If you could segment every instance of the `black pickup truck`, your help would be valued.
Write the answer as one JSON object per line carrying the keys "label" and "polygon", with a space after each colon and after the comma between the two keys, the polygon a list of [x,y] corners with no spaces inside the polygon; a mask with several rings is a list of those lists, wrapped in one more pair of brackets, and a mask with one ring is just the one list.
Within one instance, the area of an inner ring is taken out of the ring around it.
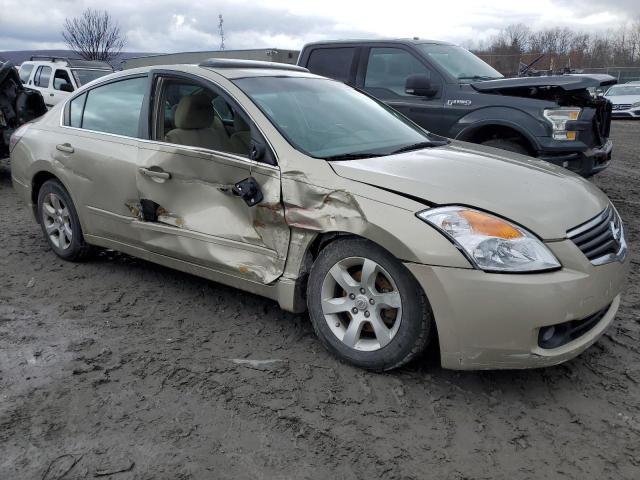
{"label": "black pickup truck", "polygon": [[47,110],[42,96],[40,92],[24,88],[20,79],[17,71],[11,62],[5,61],[0,58],[0,159],[9,155],[10,145],[10,138],[12,134],[19,126],[44,114]]}
{"label": "black pickup truck", "polygon": [[497,71],[466,49],[446,42],[413,39],[409,40],[336,41],[307,44],[301,51],[298,64],[317,74],[343,81],[383,101],[429,131],[443,136],[526,154],[567,168],[585,176],[590,176],[606,168],[611,158],[612,144],[609,138],[612,104],[602,97],[590,95],[589,90],[614,84],[616,80],[608,75],[569,75],[505,78]]}

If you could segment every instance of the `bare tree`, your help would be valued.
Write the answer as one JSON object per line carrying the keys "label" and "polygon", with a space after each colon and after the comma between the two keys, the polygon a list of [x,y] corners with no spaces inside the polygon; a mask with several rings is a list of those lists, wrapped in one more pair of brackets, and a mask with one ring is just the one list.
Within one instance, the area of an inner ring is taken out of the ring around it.
{"label": "bare tree", "polygon": [[126,38],[121,32],[119,25],[106,10],[100,11],[87,8],[80,17],[65,20],[64,28],[62,35],[70,49],[84,59],[110,62],[118,56],[126,44]]}

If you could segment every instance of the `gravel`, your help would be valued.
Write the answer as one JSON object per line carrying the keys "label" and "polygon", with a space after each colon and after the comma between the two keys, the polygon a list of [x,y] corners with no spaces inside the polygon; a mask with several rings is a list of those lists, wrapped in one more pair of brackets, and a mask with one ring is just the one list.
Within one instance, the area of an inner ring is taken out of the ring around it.
{"label": "gravel", "polygon": [[640,260],[637,254],[640,238],[640,123],[621,121],[613,123],[614,160],[607,170],[592,180],[613,199],[626,223],[633,263],[626,294],[616,321],[600,341],[576,359],[553,368],[524,371],[461,372],[442,370],[433,354],[411,366],[386,374],[369,373],[340,363],[323,350],[314,335],[307,316],[284,313],[271,301],[114,252],[104,252],[87,263],[73,264],[57,259],[47,246],[41,232],[11,188],[8,161],[0,162],[0,473],[1,479],[274,479],[445,478],[449,479],[640,478]]}

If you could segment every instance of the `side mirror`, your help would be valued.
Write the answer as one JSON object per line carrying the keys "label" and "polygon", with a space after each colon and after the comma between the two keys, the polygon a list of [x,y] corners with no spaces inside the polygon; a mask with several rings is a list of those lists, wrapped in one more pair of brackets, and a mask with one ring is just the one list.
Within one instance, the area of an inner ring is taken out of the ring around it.
{"label": "side mirror", "polygon": [[62,83],[59,88],[61,91],[68,92],[73,92],[74,90],[73,86],[70,83],[66,82],[64,83]]}
{"label": "side mirror", "polygon": [[405,93],[412,95],[426,97],[433,97],[438,91],[437,87],[433,86],[429,77],[424,74],[414,74],[409,76],[408,76],[405,82]]}

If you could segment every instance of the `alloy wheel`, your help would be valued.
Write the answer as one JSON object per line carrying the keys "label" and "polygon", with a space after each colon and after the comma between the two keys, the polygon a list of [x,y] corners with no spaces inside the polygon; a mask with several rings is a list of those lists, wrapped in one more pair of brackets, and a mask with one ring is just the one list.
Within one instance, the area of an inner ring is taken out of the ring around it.
{"label": "alloy wheel", "polygon": [[47,234],[52,244],[61,250],[66,250],[71,246],[73,235],[69,210],[63,199],[55,193],[48,193],[44,199],[42,205],[42,220]]}
{"label": "alloy wheel", "polygon": [[380,265],[371,259],[359,257],[350,257],[337,262],[325,276],[322,286],[322,300],[321,305],[324,317],[333,334],[348,347],[361,351],[374,351],[385,347],[394,337],[398,331],[402,317],[402,300],[395,282],[389,273]]}

